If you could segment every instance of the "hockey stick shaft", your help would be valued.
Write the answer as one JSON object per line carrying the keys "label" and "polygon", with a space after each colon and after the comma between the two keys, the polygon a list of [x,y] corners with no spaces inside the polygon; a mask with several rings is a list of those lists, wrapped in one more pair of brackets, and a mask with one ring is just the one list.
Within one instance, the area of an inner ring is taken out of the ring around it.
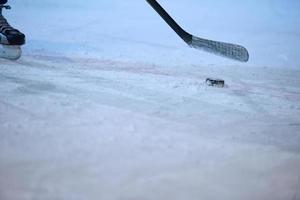
{"label": "hockey stick shaft", "polygon": [[191,42],[192,38],[192,35],[188,33],[180,27],[177,23],[164,9],[156,0],[146,0],[153,8],[165,21],[183,40],[187,43]]}
{"label": "hockey stick shaft", "polygon": [[189,46],[198,49],[202,50],[229,58],[243,62],[247,62],[249,59],[249,54],[247,50],[247,49],[242,46],[234,44],[215,41],[205,39],[194,36],[190,34],[180,27],[176,22],[164,9],[156,0],[146,0],[153,8],[164,20]]}

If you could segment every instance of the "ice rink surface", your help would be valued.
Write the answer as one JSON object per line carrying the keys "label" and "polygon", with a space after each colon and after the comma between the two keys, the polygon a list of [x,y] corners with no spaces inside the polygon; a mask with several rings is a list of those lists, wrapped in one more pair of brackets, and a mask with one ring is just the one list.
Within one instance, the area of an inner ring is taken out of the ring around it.
{"label": "ice rink surface", "polygon": [[[10,2],[13,10],[4,12],[9,21],[27,35],[27,43],[23,50],[23,57],[15,62],[0,60],[0,200],[143,200],[196,200],[200,199],[217,200],[300,200],[300,47],[300,2],[295,0],[282,1],[278,0],[251,1],[223,0],[215,2],[207,0],[159,1],[185,29],[200,37],[241,44],[247,47],[250,53],[250,60],[247,65],[188,48],[143,0],[113,1],[94,0],[80,1],[23,0]],[[212,88],[203,83],[208,76],[226,80],[226,88]]]}

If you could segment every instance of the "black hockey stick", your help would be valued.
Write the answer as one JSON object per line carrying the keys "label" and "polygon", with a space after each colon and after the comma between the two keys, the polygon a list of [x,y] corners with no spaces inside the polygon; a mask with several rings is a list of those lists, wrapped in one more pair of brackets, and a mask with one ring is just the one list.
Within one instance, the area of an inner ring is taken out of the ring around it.
{"label": "black hockey stick", "polygon": [[194,36],[190,34],[181,28],[164,9],[156,0],[146,0],[154,9],[166,22],[189,46],[194,48],[203,50],[212,53],[219,55],[236,60],[243,62],[247,62],[249,59],[249,54],[247,50],[247,49],[242,46],[234,44],[215,41],[205,39]]}

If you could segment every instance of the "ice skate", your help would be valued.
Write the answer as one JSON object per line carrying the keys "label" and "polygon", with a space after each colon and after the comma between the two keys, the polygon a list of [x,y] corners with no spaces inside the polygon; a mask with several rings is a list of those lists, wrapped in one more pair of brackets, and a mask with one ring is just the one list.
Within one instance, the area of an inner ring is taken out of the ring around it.
{"label": "ice skate", "polygon": [[16,60],[20,58],[22,53],[21,46],[25,44],[25,35],[18,30],[9,25],[9,24],[2,14],[2,10],[5,9],[10,9],[10,6],[6,5],[0,5],[0,54],[0,58],[8,59],[12,60]]}

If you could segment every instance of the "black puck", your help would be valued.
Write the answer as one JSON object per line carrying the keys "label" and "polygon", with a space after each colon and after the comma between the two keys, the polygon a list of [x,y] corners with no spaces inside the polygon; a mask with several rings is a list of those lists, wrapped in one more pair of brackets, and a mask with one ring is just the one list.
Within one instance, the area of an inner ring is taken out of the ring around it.
{"label": "black puck", "polygon": [[206,83],[208,86],[219,87],[223,87],[221,88],[225,87],[225,81],[221,79],[217,79],[208,78],[206,79]]}

